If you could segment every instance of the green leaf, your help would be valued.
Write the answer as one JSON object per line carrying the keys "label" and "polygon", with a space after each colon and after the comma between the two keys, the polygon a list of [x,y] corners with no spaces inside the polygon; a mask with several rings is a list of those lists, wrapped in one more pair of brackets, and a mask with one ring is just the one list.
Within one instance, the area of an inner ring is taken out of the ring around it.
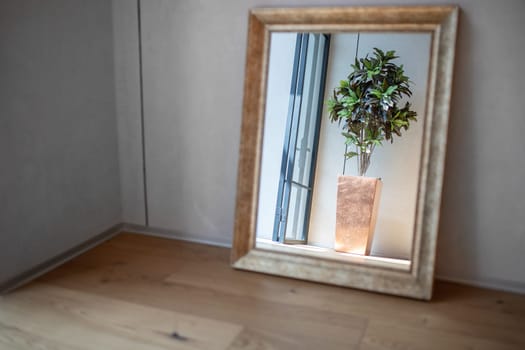
{"label": "green leaf", "polygon": [[377,98],[381,98],[383,95],[382,91],[377,89],[371,89],[370,92],[370,94],[377,97]]}
{"label": "green leaf", "polygon": [[389,87],[388,87],[384,94],[385,95],[391,95],[398,87],[397,85],[393,85]]}
{"label": "green leaf", "polygon": [[352,134],[343,132],[342,135],[345,136],[346,140],[345,139],[345,144],[355,144],[359,143],[359,142],[356,136]]}
{"label": "green leaf", "polygon": [[[371,53],[362,58],[356,57],[346,80],[342,80],[333,90],[333,98],[329,99],[326,104],[330,121],[339,123],[343,130],[346,145],[356,145],[358,153],[370,151],[373,147],[382,145],[382,141],[386,140],[392,142],[395,136],[401,136],[401,131],[409,129],[411,121],[417,121],[417,113],[411,109],[410,103],[406,103],[401,109],[398,105],[401,101],[412,96],[411,87],[413,83],[404,74],[404,65],[396,65],[394,59],[398,58],[394,50],[384,51],[375,47]],[[348,157],[354,157],[357,152],[349,152]]]}
{"label": "green leaf", "polygon": [[337,112],[337,114],[338,116],[344,118],[348,118],[350,116],[350,112],[346,109],[342,109]]}
{"label": "green leaf", "polygon": [[356,152],[347,152],[346,154],[345,152],[345,157],[348,159],[352,158],[358,155],[358,153]]}
{"label": "green leaf", "polygon": [[394,120],[393,119],[393,124],[397,127],[399,128],[403,126],[408,125],[408,122],[398,119]]}

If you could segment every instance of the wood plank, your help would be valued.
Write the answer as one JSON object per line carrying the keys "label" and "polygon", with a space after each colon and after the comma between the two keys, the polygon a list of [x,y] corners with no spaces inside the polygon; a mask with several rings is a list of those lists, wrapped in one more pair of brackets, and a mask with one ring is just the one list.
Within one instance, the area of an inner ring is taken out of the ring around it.
{"label": "wood plank", "polygon": [[[219,327],[233,327],[230,344],[220,344],[231,349],[361,349],[466,348],[525,349],[525,296],[521,295],[462,286],[450,283],[437,283],[433,302],[424,302],[237,270],[229,267],[229,249],[130,234],[120,235],[44,276],[36,283],[0,299],[0,331],[0,348],[36,348],[49,349],[74,348],[76,344],[67,340],[69,333],[80,339],[96,338],[121,344],[131,336],[151,347],[165,347],[174,340],[163,338],[158,332],[176,331],[174,319],[196,317],[200,325],[217,322]],[[13,320],[5,315],[4,309],[18,316]],[[142,323],[152,324],[150,328],[140,329]],[[32,310],[27,312],[16,312],[17,308]],[[85,348],[97,348],[90,342]],[[64,327],[72,332],[55,330]]]}
{"label": "wood plank", "polygon": [[14,326],[3,323],[0,323],[0,350],[15,350],[38,349],[70,350],[82,349],[75,346],[67,346],[59,342],[54,341],[44,337],[33,334]]}
{"label": "wood plank", "polygon": [[[3,329],[7,329],[14,344],[21,338],[31,341],[35,339],[45,339],[67,348],[90,349],[150,349],[154,350],[167,348],[184,349],[226,349],[240,332],[243,326],[149,307],[39,283],[35,283],[7,297],[0,302],[0,324],[10,324],[10,329],[4,325]],[[8,338],[2,330],[4,344]],[[44,349],[48,347],[42,342]]]}
{"label": "wood plank", "polygon": [[444,349],[451,350],[457,349],[502,350],[519,350],[523,349],[523,342],[507,342],[509,340],[499,341],[490,337],[485,337],[480,334],[472,335],[467,335],[461,331],[452,331],[434,330],[423,327],[419,328],[397,322],[387,322],[374,320],[369,323],[367,331],[362,341],[360,349],[367,350],[394,349],[417,349],[440,350]]}

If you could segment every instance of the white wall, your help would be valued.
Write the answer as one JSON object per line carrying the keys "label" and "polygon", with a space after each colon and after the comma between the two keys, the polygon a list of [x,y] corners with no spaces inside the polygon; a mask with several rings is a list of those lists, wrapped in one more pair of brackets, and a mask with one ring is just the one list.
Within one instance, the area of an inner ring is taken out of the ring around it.
{"label": "white wall", "polygon": [[[148,161],[154,169],[148,172],[152,224],[184,232],[191,238],[204,238],[219,243],[230,242],[233,228],[235,193],[247,28],[247,10],[257,6],[320,6],[322,2],[315,0],[290,0],[285,3],[276,0],[192,1],[144,0],[145,56],[145,85],[147,137],[152,144],[148,145]],[[523,114],[525,95],[521,86],[525,78],[521,57],[525,55],[525,42],[522,38],[522,15],[525,11],[525,1],[456,0],[441,2],[457,4],[462,8],[459,27],[456,64],[438,248],[437,274],[442,277],[495,287],[525,291],[525,254],[525,231],[521,218],[524,211],[525,187],[521,183],[525,175],[523,134],[525,130]],[[365,1],[332,0],[329,5],[398,4],[398,1],[376,0]],[[435,4],[433,0],[404,0],[405,4]],[[138,57],[128,56],[127,61],[136,62]]]}
{"label": "white wall", "polygon": [[1,0],[0,5],[0,158],[2,162],[0,173],[0,285],[76,245],[84,242],[121,221],[117,143],[116,134],[111,3],[106,1],[52,0],[40,1]]}
{"label": "white wall", "polygon": [[[377,47],[385,51],[395,50],[398,57],[394,62],[399,65],[404,65],[405,73],[413,83],[411,89],[414,94],[410,99],[413,108],[418,114],[420,122],[414,123],[400,138],[396,137],[393,144],[385,141],[383,147],[377,147],[372,155],[371,164],[366,176],[382,178],[383,184],[376,228],[372,248],[372,255],[396,258],[409,259],[411,253],[421,150],[428,67],[430,48],[430,34],[418,33],[361,33],[359,40],[358,57],[363,57]],[[309,234],[309,243],[330,248],[334,248],[337,178],[342,172],[345,147],[341,126],[337,123],[330,123],[326,107],[323,113],[317,166]],[[331,96],[334,88],[350,73],[356,50],[357,34],[332,34],[330,49],[330,59],[327,72],[326,92],[325,101]],[[357,176],[356,164],[357,160],[354,158],[347,161],[345,174]]]}
{"label": "white wall", "polygon": [[271,38],[266,102],[261,169],[259,191],[256,234],[257,238],[272,239],[280,174],[286,123],[288,113],[296,37],[296,33],[274,33]]}

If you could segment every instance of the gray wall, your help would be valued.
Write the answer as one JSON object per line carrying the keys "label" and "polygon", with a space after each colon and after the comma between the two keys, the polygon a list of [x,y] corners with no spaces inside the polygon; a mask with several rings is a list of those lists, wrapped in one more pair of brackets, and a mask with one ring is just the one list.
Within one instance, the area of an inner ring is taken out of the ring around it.
{"label": "gray wall", "polygon": [[111,1],[54,0],[38,1],[1,0],[0,5],[0,159],[2,163],[0,170],[0,284],[5,281],[121,222],[121,215],[114,84],[112,20]]}
{"label": "gray wall", "polygon": [[114,52],[115,68],[116,106],[118,126],[119,159],[121,171],[120,178],[122,213],[122,220],[127,223],[142,225],[146,225],[143,170],[140,84],[138,24],[137,2],[128,0],[112,0],[113,8]]}
{"label": "gray wall", "polygon": [[[236,176],[246,43],[247,11],[251,7],[323,5],[320,0],[287,0],[186,1],[149,0],[143,1],[145,105],[150,220],[152,225],[184,233],[191,238],[222,242],[230,242],[233,226]],[[500,288],[525,291],[525,227],[521,221],[525,210],[525,186],[521,183],[525,177],[525,147],[524,90],[521,85],[525,78],[522,62],[525,52],[521,18],[525,10],[524,1],[456,0],[441,2],[458,3],[462,9],[460,24],[445,180],[438,251],[437,274],[444,278]],[[381,4],[395,4],[399,1],[369,1],[331,0],[332,5]],[[128,70],[138,69],[136,56],[130,55],[125,59]],[[120,117],[120,129],[133,130],[131,121]],[[433,0],[404,0],[406,4],[434,4]],[[121,0],[122,6],[136,6]]]}
{"label": "gray wall", "polygon": [[[3,0],[0,5],[0,158],[3,163],[0,174],[0,283],[121,221],[120,208],[122,203],[124,221],[143,224],[144,220],[138,92],[137,19],[135,1],[24,0]],[[228,2],[143,0],[144,78],[148,199],[151,226],[165,228],[186,237],[224,244],[230,242],[233,225],[236,175],[246,42],[247,10],[256,6],[305,6],[322,4],[312,0],[267,1],[257,0]],[[522,57],[525,53],[525,42],[521,36],[521,16],[525,11],[525,2],[456,0],[462,9],[460,25],[438,252],[438,273],[441,277],[500,288],[525,291],[525,230],[521,218],[525,210],[525,187],[520,183],[525,176],[524,143],[521,138],[525,131]],[[347,5],[364,4],[358,1],[333,0],[330,4]],[[117,110],[120,159],[117,151],[115,110]],[[407,4],[434,3],[430,1],[405,0]],[[389,1],[368,1],[367,4],[389,4]],[[112,29],[117,38],[113,47]],[[114,24],[110,16],[114,5]],[[123,171],[119,182],[119,163]]]}
{"label": "gray wall", "polygon": [[[206,11],[201,13],[202,3],[187,1],[149,1],[142,1],[145,138],[149,219],[150,226],[169,230],[180,237],[229,245],[231,240],[241,108],[246,19],[246,11],[242,9],[242,16],[235,15],[229,7],[217,8],[212,2]],[[140,143],[140,126],[136,122],[136,112],[128,107],[135,102],[138,79],[125,81],[117,79],[117,106],[128,106],[126,111],[118,110],[120,145],[130,145],[121,155],[123,198],[132,198],[144,180],[136,174],[142,165],[135,142]],[[124,53],[120,47],[136,46],[136,6],[134,1],[114,0],[114,8],[117,67],[115,72],[129,76],[139,69],[137,56]],[[123,217],[133,223],[144,223],[143,213],[144,203],[142,198],[124,205]],[[129,95],[121,91],[130,91]]]}

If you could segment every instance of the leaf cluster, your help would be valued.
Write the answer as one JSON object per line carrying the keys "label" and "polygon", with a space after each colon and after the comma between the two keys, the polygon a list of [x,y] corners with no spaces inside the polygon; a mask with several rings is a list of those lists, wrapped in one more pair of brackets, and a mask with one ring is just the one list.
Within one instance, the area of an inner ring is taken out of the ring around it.
{"label": "leaf cluster", "polygon": [[412,83],[404,73],[403,65],[397,65],[391,61],[398,58],[393,50],[385,52],[375,47],[373,54],[360,59],[355,58],[355,63],[351,66],[353,70],[348,76],[346,80],[342,80],[334,90],[333,95],[327,102],[329,117],[332,122],[338,122],[343,125],[343,135],[346,139],[346,144],[353,144],[357,146],[357,152],[348,152],[345,156],[349,158],[364,153],[371,153],[375,146],[381,145],[384,140],[393,142],[394,136],[400,137],[403,130],[408,130],[411,121],[417,121],[417,113],[411,109],[411,104],[407,101],[403,106],[399,106],[400,101],[405,97],[411,97],[410,83]]}

